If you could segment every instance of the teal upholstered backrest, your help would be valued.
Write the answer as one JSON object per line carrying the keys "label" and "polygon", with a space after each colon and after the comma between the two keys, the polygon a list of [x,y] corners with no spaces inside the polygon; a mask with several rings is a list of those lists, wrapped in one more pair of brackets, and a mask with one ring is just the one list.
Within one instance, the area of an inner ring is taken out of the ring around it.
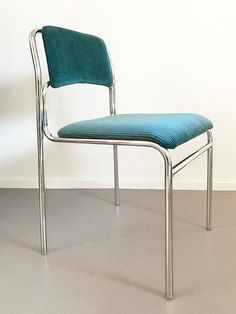
{"label": "teal upholstered backrest", "polygon": [[112,70],[106,46],[103,40],[98,37],[54,26],[46,26],[42,28],[42,34],[46,55],[51,86],[55,88],[77,83],[87,83],[108,86],[108,87],[112,86],[113,82]]}

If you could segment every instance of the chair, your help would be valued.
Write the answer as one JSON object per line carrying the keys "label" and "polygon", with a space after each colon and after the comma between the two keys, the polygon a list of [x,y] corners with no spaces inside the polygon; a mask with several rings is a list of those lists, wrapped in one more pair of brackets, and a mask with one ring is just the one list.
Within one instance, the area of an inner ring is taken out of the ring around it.
{"label": "chair", "polygon": [[[44,136],[53,142],[64,143],[102,144],[113,145],[114,161],[114,179],[115,205],[119,206],[118,154],[117,149],[118,145],[131,146],[150,147],[156,149],[162,156],[164,161],[165,213],[165,296],[168,300],[173,298],[173,243],[172,202],[173,176],[200,155],[207,151],[207,195],[206,218],[206,230],[212,230],[212,180],[213,146],[211,130],[213,126],[210,120],[200,115],[191,113],[167,114],[116,114],[115,99],[115,83],[110,59],[104,41],[98,37],[58,27],[52,26],[46,26],[41,29],[33,30],[30,34],[30,46],[35,73],[37,133],[38,161],[39,201],[40,219],[41,251],[43,255],[47,254],[47,243],[45,201],[44,154]],[[68,85],[81,83],[101,85],[108,88],[109,94],[110,116],[72,123],[61,128],[56,135],[52,134],[48,128],[46,105],[46,94],[49,87],[56,89]],[[204,133],[207,137],[206,144],[176,164],[172,165],[170,150]],[[45,50],[49,76],[49,81],[43,84],[36,37],[41,32]]]}

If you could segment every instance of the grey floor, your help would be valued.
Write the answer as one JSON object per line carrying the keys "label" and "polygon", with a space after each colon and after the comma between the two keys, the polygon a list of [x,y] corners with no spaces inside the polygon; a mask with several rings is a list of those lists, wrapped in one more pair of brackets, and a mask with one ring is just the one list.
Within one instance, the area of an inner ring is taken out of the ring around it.
{"label": "grey floor", "polygon": [[111,190],[48,190],[48,231],[49,255],[43,258],[39,253],[37,190],[1,189],[0,197],[0,313],[7,314],[75,314],[154,314],[236,313],[236,192],[214,192],[214,228],[212,232],[205,231],[205,193],[201,191],[175,191],[174,196],[174,263],[175,297],[173,301],[166,301],[163,296],[164,286],[164,217],[162,192],[150,190],[122,190],[121,195],[122,202],[119,211],[115,209],[112,203],[113,195]]}

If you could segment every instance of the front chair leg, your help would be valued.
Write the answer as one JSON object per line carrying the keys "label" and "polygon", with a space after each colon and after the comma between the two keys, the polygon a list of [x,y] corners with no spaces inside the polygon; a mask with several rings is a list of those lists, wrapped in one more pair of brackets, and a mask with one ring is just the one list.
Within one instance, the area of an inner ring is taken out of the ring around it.
{"label": "front chair leg", "polygon": [[113,149],[114,167],[114,184],[115,202],[115,206],[119,206],[120,204],[119,184],[119,180],[118,163],[118,150],[117,145],[113,145]]}
{"label": "front chair leg", "polygon": [[47,252],[47,241],[46,220],[46,212],[45,191],[45,186],[44,165],[44,156],[43,141],[43,137],[44,137],[43,133],[39,128],[37,137],[38,143],[38,174],[39,194],[39,204],[40,224],[40,230],[41,250],[41,254],[46,256]]}
{"label": "front chair leg", "polygon": [[171,300],[173,297],[173,237],[172,206],[173,178],[172,167],[172,163],[169,155],[167,154],[164,159],[165,161],[165,298]]}
{"label": "front chair leg", "polygon": [[[212,193],[213,169],[213,147],[211,146],[207,151],[207,201],[206,220],[206,228],[208,231],[212,230]],[[208,143],[213,143],[211,131],[208,131],[207,135],[208,137]]]}

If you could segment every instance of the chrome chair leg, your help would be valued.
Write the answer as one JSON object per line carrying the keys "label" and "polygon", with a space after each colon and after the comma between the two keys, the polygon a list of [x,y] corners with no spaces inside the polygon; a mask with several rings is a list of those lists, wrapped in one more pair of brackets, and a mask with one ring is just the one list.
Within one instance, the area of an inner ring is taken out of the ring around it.
{"label": "chrome chair leg", "polygon": [[120,204],[120,200],[119,185],[119,181],[118,164],[118,149],[117,145],[113,145],[113,149],[114,165],[114,183],[115,201],[115,206],[119,206]]}
{"label": "chrome chair leg", "polygon": [[44,137],[43,133],[39,127],[38,129],[38,133],[37,137],[38,143],[38,174],[39,194],[39,204],[40,224],[40,230],[41,250],[41,254],[46,256],[47,252],[47,240],[46,219],[46,212],[45,191],[45,187],[44,166],[44,158],[43,141],[43,137]]}
{"label": "chrome chair leg", "polygon": [[[206,229],[210,231],[211,229],[212,231],[212,191],[213,171],[213,147],[211,146],[207,151],[207,201],[206,220]],[[211,143],[212,143],[212,135],[210,131],[208,131],[208,142]]]}
{"label": "chrome chair leg", "polygon": [[169,156],[168,158],[164,158],[165,160],[165,298],[171,300],[173,297],[173,229],[172,214],[173,182],[173,178],[172,163]]}

